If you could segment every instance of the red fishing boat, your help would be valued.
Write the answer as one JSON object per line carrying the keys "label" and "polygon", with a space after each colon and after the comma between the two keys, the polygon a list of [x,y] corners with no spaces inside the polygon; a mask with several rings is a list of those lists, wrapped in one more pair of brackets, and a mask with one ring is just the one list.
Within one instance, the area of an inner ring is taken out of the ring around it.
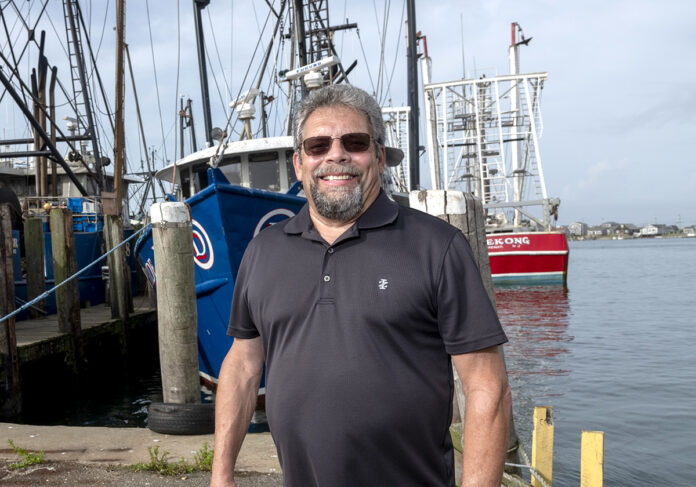
{"label": "red fishing boat", "polygon": [[487,244],[492,275],[495,283],[499,284],[510,283],[566,284],[569,252],[565,233],[559,232],[529,232],[527,233],[504,233],[487,235]]}
{"label": "red fishing boat", "polygon": [[432,189],[472,193],[481,200],[485,212],[488,249],[492,274],[495,283],[544,284],[551,283],[566,284],[569,252],[565,234],[554,229],[561,199],[549,196],[544,178],[540,142],[543,131],[541,111],[541,93],[548,76],[546,72],[520,73],[518,48],[529,43],[518,24],[514,22],[511,26],[511,43],[509,47],[510,73],[505,75],[487,74],[445,82],[430,82],[430,58],[426,54],[422,59],[428,152]]}

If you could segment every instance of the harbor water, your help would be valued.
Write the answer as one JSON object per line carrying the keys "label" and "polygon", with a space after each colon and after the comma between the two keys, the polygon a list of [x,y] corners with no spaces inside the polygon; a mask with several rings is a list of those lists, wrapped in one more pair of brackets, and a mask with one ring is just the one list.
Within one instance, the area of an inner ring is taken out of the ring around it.
{"label": "harbor water", "polygon": [[[692,351],[696,338],[696,276],[693,266],[696,255],[696,239],[643,239],[637,240],[571,242],[568,289],[558,286],[503,287],[496,289],[498,310],[510,341],[504,349],[513,392],[516,429],[527,451],[531,456],[532,417],[534,405],[553,406],[555,423],[553,485],[578,486],[580,473],[580,439],[582,430],[600,430],[605,432],[605,486],[696,486],[696,456],[692,450],[696,433],[696,360]],[[155,343],[150,357],[117,378],[116,374],[96,390],[92,387],[81,395],[25,418],[28,423],[143,427],[146,423],[146,405],[151,401],[162,401]]]}
{"label": "harbor water", "polygon": [[605,486],[696,486],[696,455],[693,449],[696,432],[696,360],[693,350],[696,339],[696,238],[585,241],[571,242],[568,290],[557,287],[511,287],[497,289],[498,311],[511,343],[504,346],[513,394],[516,428],[530,455],[533,406],[554,406],[555,429],[553,483],[562,486],[580,485],[580,433],[584,430],[604,431]]}

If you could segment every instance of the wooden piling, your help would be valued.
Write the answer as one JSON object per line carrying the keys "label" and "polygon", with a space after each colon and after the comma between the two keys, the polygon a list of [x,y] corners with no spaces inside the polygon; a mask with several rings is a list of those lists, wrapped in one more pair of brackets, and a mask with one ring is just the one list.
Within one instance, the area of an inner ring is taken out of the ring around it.
{"label": "wooden piling", "polygon": [[[24,235],[26,262],[27,301],[30,301],[46,291],[45,276],[44,243],[43,221],[39,218],[30,218],[24,221]],[[45,300],[41,300],[28,309],[28,315],[30,319],[45,316]]]}
{"label": "wooden piling", "polygon": [[198,368],[197,333],[197,317],[194,270],[191,215],[188,206],[183,203],[154,203],[151,208],[156,280],[160,361],[162,380],[163,398],[165,403],[200,403],[200,394]]}
{"label": "wooden piling", "polygon": [[581,487],[603,487],[604,450],[604,433],[600,431],[583,431],[581,439]]}
{"label": "wooden piling", "polygon": [[[15,416],[21,412],[21,393],[19,377],[19,365],[14,317],[0,322],[0,416],[5,417]],[[0,318],[5,316],[15,310],[13,251],[11,208],[9,204],[0,204]]]}
{"label": "wooden piling", "polygon": [[[487,247],[483,206],[480,200],[471,194],[458,191],[434,190],[412,191],[409,200],[411,207],[441,218],[462,231],[470,245],[486,291],[493,307],[497,309],[495,291],[493,284]],[[460,380],[455,369],[454,373],[455,399],[453,422],[462,421],[465,416],[465,399]],[[519,454],[517,450],[518,440],[514,424],[514,420],[511,414],[507,456],[505,461],[512,464],[520,464]],[[509,473],[519,473],[519,468],[508,468]],[[497,348],[505,362],[503,347]]]}
{"label": "wooden piling", "polygon": [[[56,208],[50,211],[50,220],[54,281],[56,285],[64,281],[77,272],[77,265],[75,252],[72,213],[64,208]],[[76,361],[80,365],[83,355],[79,292],[78,279],[74,279],[55,291],[59,331],[70,334],[73,338]]]}
{"label": "wooden piling", "polygon": [[[130,281],[130,271],[126,263],[124,247],[122,246],[107,257],[107,261],[109,268],[109,283],[110,301],[112,313],[112,317],[126,320],[129,314],[132,310],[132,299]],[[104,215],[104,233],[107,249],[111,250],[123,241],[123,230],[121,217],[116,215]]]}
{"label": "wooden piling", "polygon": [[[554,423],[553,420],[553,407],[539,406],[534,409],[533,423],[534,425],[532,441],[532,467],[536,469],[551,486],[552,480],[553,454]],[[542,487],[542,483],[532,474],[531,483],[533,487]]]}

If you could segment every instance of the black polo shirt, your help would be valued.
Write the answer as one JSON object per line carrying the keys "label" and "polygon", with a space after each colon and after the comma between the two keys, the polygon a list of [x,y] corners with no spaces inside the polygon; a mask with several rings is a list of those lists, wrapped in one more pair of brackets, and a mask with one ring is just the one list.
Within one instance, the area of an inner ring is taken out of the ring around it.
{"label": "black polo shirt", "polygon": [[471,352],[503,343],[507,340],[483,287],[470,247],[461,232],[446,222],[416,210],[400,207],[382,194],[332,246],[325,242],[314,228],[306,205],[296,216],[261,232],[248,246],[236,281],[228,334],[241,338],[262,337],[266,361],[266,411],[284,475],[285,487],[388,486],[454,486],[453,457],[449,430],[453,389],[450,355]]}

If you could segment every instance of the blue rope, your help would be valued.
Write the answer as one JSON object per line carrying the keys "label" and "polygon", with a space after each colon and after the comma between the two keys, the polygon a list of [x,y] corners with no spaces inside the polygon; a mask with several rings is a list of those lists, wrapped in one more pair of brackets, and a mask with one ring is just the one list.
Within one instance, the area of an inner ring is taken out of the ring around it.
{"label": "blue rope", "polygon": [[40,301],[73,279],[85,272],[94,265],[99,262],[119,248],[142,232],[150,226],[150,224],[148,224],[123,241],[117,246],[110,250],[76,273],[34,299],[26,303],[26,304],[0,319],[0,323],[11,318]]}

